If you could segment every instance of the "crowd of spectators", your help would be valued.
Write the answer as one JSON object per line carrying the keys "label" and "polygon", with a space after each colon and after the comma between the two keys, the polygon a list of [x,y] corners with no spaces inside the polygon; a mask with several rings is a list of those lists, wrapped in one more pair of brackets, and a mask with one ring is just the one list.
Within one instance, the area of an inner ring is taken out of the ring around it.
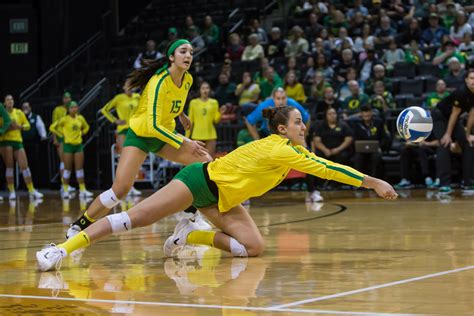
{"label": "crowd of spectators", "polygon": [[[393,119],[399,110],[409,105],[417,105],[432,109],[453,90],[463,84],[466,70],[474,61],[474,7],[460,1],[440,0],[400,0],[382,1],[378,0],[330,1],[311,1],[296,1],[286,25],[276,23],[267,29],[259,19],[252,19],[238,32],[226,34],[213,21],[211,16],[206,16],[201,26],[195,25],[191,16],[186,17],[182,30],[171,27],[166,38],[154,49],[154,43],[147,42],[147,50],[138,56],[135,65],[148,56],[159,56],[168,42],[178,37],[186,37],[194,44],[196,53],[206,48],[204,64],[195,75],[198,83],[203,80],[210,83],[211,95],[222,106],[236,114],[226,117],[244,123],[261,102],[271,98],[275,88],[283,88],[288,98],[301,104],[310,114],[312,127],[307,143],[320,155],[350,163],[375,175],[383,171],[380,167],[381,153],[390,151],[395,137]],[[374,153],[360,153],[354,143],[372,140],[380,142]],[[436,173],[424,165],[422,174],[427,185],[435,183]],[[413,90],[406,78],[412,78],[420,90]],[[402,158],[411,157],[401,143]],[[338,129],[337,133],[322,132],[329,127]],[[436,142],[423,143],[419,146],[436,146]],[[205,68],[210,65],[210,57],[214,71]]]}
{"label": "crowd of spectators", "polygon": [[[168,28],[164,38],[151,38],[146,41],[143,51],[133,57],[133,69],[145,67],[148,62],[165,57],[168,43],[178,38],[188,38],[193,45],[195,57],[191,71],[194,77],[194,85],[189,95],[189,101],[194,100],[196,104],[210,102],[220,107],[212,124],[218,127],[243,128],[232,142],[236,147],[269,134],[260,112],[263,107],[274,106],[283,102],[301,108],[308,126],[307,145],[319,156],[350,165],[378,177],[384,177],[383,157],[397,157],[400,179],[399,188],[411,187],[416,182],[423,183],[428,187],[435,187],[440,183],[433,159],[440,142],[433,136],[418,145],[407,144],[397,136],[394,120],[404,107],[415,105],[434,111],[438,103],[464,84],[467,70],[474,66],[474,6],[467,1],[435,0],[374,0],[334,1],[300,0],[295,3],[284,23],[251,18],[234,32],[228,33],[208,15],[197,22],[190,16]],[[40,117],[32,113],[29,104],[25,102],[23,109],[34,129],[23,136],[30,153],[38,152],[38,139],[45,139]],[[459,155],[459,146],[453,143],[452,152]],[[412,169],[413,161],[419,162],[420,168]],[[204,87],[210,91],[204,95],[198,87]],[[220,155],[219,138],[216,156]],[[467,119],[462,115],[461,124]],[[216,144],[211,142],[214,151]]]}

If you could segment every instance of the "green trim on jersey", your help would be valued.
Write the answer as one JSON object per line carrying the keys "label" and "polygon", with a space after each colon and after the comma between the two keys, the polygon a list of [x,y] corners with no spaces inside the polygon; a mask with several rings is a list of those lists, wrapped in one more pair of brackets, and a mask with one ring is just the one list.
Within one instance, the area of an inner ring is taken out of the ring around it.
{"label": "green trim on jersey", "polygon": [[159,81],[155,90],[155,95],[153,105],[153,128],[161,134],[166,137],[170,140],[177,144],[182,145],[182,142],[174,138],[174,135],[171,135],[165,131],[159,128],[156,122],[156,112],[159,90],[164,79],[168,76],[169,76],[169,72],[167,70],[167,73],[161,77]]}

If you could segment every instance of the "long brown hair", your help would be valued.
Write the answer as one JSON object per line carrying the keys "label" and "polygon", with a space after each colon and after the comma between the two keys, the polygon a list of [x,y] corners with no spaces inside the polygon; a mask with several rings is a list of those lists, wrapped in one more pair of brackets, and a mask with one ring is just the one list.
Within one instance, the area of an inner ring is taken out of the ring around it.
{"label": "long brown hair", "polygon": [[[144,60],[143,63],[143,67],[142,67],[131,72],[127,77],[126,84],[129,89],[143,89],[146,85],[150,79],[160,68],[164,67],[167,63],[171,66],[171,61],[167,55],[157,60]],[[170,42],[169,42],[165,50],[166,55],[169,49],[175,42],[180,39],[176,39]]]}

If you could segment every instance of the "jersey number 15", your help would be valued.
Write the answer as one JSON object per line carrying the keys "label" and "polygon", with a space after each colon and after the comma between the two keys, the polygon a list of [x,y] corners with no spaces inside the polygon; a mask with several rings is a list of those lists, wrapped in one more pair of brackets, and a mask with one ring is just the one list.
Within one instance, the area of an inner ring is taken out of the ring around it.
{"label": "jersey number 15", "polygon": [[181,109],[181,105],[182,101],[180,100],[175,100],[173,101],[172,102],[172,106],[170,114],[171,113],[179,113],[180,109]]}

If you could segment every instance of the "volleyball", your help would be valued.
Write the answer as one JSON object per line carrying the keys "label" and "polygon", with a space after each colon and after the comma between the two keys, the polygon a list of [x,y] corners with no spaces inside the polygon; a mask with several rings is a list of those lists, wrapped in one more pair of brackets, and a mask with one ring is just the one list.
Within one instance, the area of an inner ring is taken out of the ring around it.
{"label": "volleyball", "polygon": [[402,111],[399,115],[396,123],[398,132],[401,137],[407,141],[411,142],[416,143],[420,142],[426,139],[430,134],[433,128],[433,121],[431,116],[429,112],[422,108],[416,106],[412,106]]}

